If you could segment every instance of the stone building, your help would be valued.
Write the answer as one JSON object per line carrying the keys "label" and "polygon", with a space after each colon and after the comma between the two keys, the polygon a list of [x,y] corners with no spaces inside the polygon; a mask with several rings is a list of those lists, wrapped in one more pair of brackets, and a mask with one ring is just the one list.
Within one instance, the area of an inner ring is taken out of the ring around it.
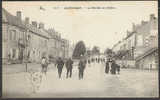
{"label": "stone building", "polygon": [[8,61],[11,62],[21,60],[19,61],[23,60],[25,53],[25,48],[27,44],[27,29],[25,25],[21,20],[22,20],[21,17],[21,12],[19,11],[17,11],[17,15],[15,16],[14,16],[9,13],[4,9],[2,9],[2,40],[3,38],[2,43],[2,58],[3,63],[7,63]]}
{"label": "stone building", "polygon": [[158,69],[158,48],[157,47],[153,48],[149,48],[151,49],[146,51],[135,59],[136,63],[136,67],[140,69]]}
{"label": "stone building", "polygon": [[69,48],[69,41],[60,37],[62,36],[52,28],[53,29],[48,29],[47,32],[48,32],[50,36],[49,43],[49,54],[51,58],[55,58],[56,60],[57,57],[68,58]]}
{"label": "stone building", "polygon": [[75,44],[73,43],[69,45],[69,52],[68,56],[72,58],[73,53],[75,48]]}
{"label": "stone building", "polygon": [[[32,21],[30,25],[30,21],[29,17],[26,17],[25,20],[22,20],[22,15],[21,11],[17,11],[16,16],[12,15],[7,11],[4,9],[2,9],[2,39],[3,37],[2,44],[2,55],[3,63],[21,63],[26,60],[32,62],[40,62],[40,61],[43,56],[47,57],[51,54],[55,56],[53,57],[57,57],[61,56],[62,53],[64,55],[61,57],[69,57],[67,56],[68,52],[68,47],[69,45],[66,39],[61,39],[61,37],[59,33],[57,32],[53,32],[45,29],[45,24],[41,22],[39,23],[35,22],[37,21]],[[64,48],[61,46],[64,45]]]}
{"label": "stone building", "polygon": [[[134,22],[132,26],[132,30],[131,32],[127,31],[127,35],[125,39],[124,39],[120,42],[113,46],[113,51],[125,50],[127,51],[124,55],[124,59],[130,60],[134,60],[138,61],[136,63],[137,66],[141,66],[144,62],[145,65],[147,63],[142,61],[141,60],[147,59],[149,58],[148,62],[155,62],[156,64],[153,65],[157,65],[157,60],[156,62],[155,59],[158,56],[152,56],[154,55],[158,55],[153,53],[157,53],[158,45],[158,19],[153,15],[155,14],[151,14],[150,17],[149,21],[141,21],[141,24],[135,25]],[[153,52],[150,52],[151,51]],[[148,53],[150,54],[147,54]]]}
{"label": "stone building", "polygon": [[142,21],[142,26],[137,27],[136,32],[137,30],[137,37],[140,37],[136,40],[140,39],[138,43],[137,41],[137,45],[135,53],[137,53],[135,57],[136,62],[136,66],[139,68],[146,69],[158,69],[158,19],[153,15],[155,14],[151,14],[150,16],[150,20],[148,22]]}

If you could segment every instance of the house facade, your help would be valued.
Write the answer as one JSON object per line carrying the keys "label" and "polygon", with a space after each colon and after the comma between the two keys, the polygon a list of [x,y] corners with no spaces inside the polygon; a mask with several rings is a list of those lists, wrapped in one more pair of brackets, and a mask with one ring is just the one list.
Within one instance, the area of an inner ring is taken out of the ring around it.
{"label": "house facade", "polygon": [[[149,21],[141,21],[141,24],[135,25],[133,22],[132,26],[132,30],[131,32],[127,31],[127,35],[125,39],[124,39],[120,42],[113,46],[113,52],[116,47],[116,50],[114,51],[125,50],[126,50],[126,52],[123,57],[123,59],[131,60],[135,60],[136,62],[135,61],[136,66],[134,67],[142,66],[144,63],[144,66],[148,65],[150,65],[145,63],[150,63],[155,62],[156,64],[151,64],[153,65],[157,65],[157,61],[156,60],[157,56],[155,55],[158,55],[156,50],[159,48],[158,47],[158,20],[155,16],[154,14],[150,14],[150,16]],[[150,59],[151,60],[146,60],[146,59]],[[150,52],[152,50],[154,51]],[[152,49],[156,49],[155,50],[154,50]],[[141,67],[144,68],[146,67]],[[125,42],[122,42],[123,41]],[[150,54],[147,54],[148,53]],[[154,55],[156,56],[153,56]]]}
{"label": "house facade", "polygon": [[[26,17],[25,20],[22,20],[22,13],[21,11],[17,11],[16,16],[12,15],[7,11],[4,9],[2,9],[2,39],[3,37],[2,44],[2,62],[5,63],[21,63],[27,60],[27,61],[32,62],[40,62],[40,61],[42,57],[46,57],[48,58],[51,54],[55,56],[53,57],[59,57],[63,54],[62,58],[63,57],[67,57],[68,51],[68,47],[69,45],[66,39],[61,39],[61,37],[59,33],[58,32],[54,32],[53,31],[53,35],[51,35],[52,32],[49,31],[45,29],[45,26],[43,22],[38,23],[35,21],[33,21],[30,23],[29,17]],[[63,44],[65,49],[62,49],[62,44]]]}

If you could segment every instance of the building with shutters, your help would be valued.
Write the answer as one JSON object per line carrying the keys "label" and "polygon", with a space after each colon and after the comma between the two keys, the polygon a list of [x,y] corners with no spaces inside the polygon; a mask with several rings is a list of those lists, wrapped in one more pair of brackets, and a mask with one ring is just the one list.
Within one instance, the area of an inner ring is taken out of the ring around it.
{"label": "building with shutters", "polygon": [[68,47],[69,45],[68,40],[64,39],[63,40],[58,32],[53,32],[50,30],[46,30],[45,28],[45,24],[41,22],[39,23],[35,22],[37,21],[32,21],[30,24],[30,20],[29,17],[26,17],[24,21],[22,18],[22,13],[21,11],[17,11],[16,16],[13,15],[4,9],[2,9],[2,53],[2,62],[5,63],[21,63],[25,61],[34,62],[40,62],[42,57],[46,57],[48,58],[50,54],[54,55],[54,57],[61,57],[59,56],[65,57],[69,57],[67,56],[68,52]]}
{"label": "building with shutters", "polygon": [[[144,68],[146,67],[142,67],[144,63],[144,66],[148,65],[152,63],[151,67],[152,65],[156,65],[157,66],[158,64],[156,58],[157,60],[158,51],[157,53],[158,47],[158,20],[153,13],[152,15],[151,13],[149,20],[150,21],[141,21],[141,24],[135,25],[133,22],[132,26],[132,30],[131,32],[127,31],[127,35],[124,39],[113,46],[112,50],[116,52],[121,51],[119,50],[127,51],[124,54],[123,59],[131,60],[135,60],[136,62],[136,67],[140,68]],[[146,61],[144,59],[151,59]],[[153,63],[154,61],[156,63],[154,64]],[[158,67],[154,67],[152,68],[156,68]],[[148,64],[146,64],[147,62]],[[147,68],[149,68],[148,66]]]}

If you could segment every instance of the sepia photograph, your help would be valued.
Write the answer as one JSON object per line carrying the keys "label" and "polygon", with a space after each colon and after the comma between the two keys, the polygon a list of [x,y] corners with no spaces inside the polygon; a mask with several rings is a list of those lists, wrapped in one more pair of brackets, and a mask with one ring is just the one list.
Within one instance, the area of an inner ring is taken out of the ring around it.
{"label": "sepia photograph", "polygon": [[158,1],[75,1],[7,1],[2,1],[2,61],[2,98],[159,98],[159,78],[158,33]]}

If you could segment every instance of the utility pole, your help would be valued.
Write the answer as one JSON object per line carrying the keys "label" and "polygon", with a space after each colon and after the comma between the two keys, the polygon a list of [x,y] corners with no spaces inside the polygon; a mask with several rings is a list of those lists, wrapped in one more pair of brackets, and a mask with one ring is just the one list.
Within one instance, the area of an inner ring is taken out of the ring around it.
{"label": "utility pole", "polygon": [[28,51],[27,46],[28,48],[28,42],[29,38],[27,34],[29,31],[27,29],[26,33],[27,37],[26,35],[25,43],[26,55],[25,68],[26,66],[26,73],[28,70],[28,63],[27,65],[28,57]]}

